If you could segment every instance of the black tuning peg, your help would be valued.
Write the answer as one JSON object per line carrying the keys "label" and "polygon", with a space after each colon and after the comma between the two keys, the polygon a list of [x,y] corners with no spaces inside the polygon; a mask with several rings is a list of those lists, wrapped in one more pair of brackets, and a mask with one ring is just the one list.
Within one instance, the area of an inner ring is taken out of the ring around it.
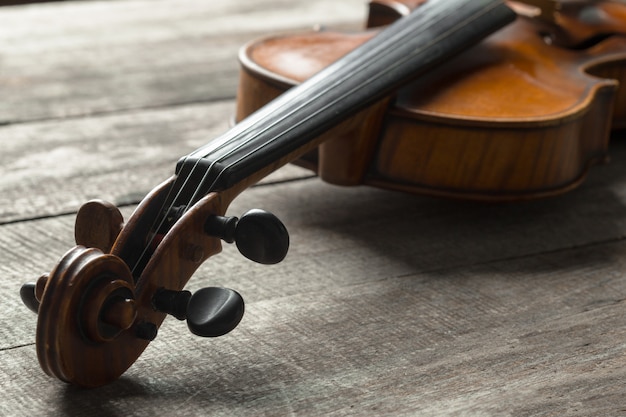
{"label": "black tuning peg", "polygon": [[289,246],[289,234],[283,223],[274,214],[258,209],[252,209],[239,218],[234,217],[212,216],[208,219],[205,225],[205,232],[212,236],[218,237],[229,243],[235,242],[241,254],[249,259],[262,264],[275,264],[281,262],[286,256]]}
{"label": "black tuning peg", "polygon": [[158,291],[153,298],[152,303],[156,310],[170,314],[181,320],[187,319],[187,324],[191,332],[201,337],[216,337],[224,335],[234,329],[242,319],[244,312],[244,301],[240,294],[231,289],[216,287],[208,287],[199,290],[192,295],[189,291],[174,291],[162,289]]}
{"label": "black tuning peg", "polygon": [[32,311],[38,313],[41,298],[48,279],[48,275],[44,274],[35,282],[30,282],[23,284],[20,290],[20,296],[22,301],[24,305]]}
{"label": "black tuning peg", "polygon": [[20,296],[23,303],[28,309],[36,313],[38,312],[39,306],[39,300],[37,300],[35,293],[36,283],[30,282],[22,285],[20,289]]}

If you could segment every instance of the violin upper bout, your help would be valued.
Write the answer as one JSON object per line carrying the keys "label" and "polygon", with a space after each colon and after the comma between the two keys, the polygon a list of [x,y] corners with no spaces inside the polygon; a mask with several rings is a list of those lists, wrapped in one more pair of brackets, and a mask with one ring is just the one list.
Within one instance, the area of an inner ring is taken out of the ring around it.
{"label": "violin upper bout", "polygon": [[[247,45],[241,49],[239,56],[241,68],[237,99],[236,122],[241,121],[295,85],[309,78],[333,62],[374,36],[375,31],[353,34],[325,31],[261,39]],[[295,163],[315,171],[327,182],[344,185],[353,185],[360,184],[371,159],[384,113],[388,102],[384,100],[379,104],[372,106],[337,126],[323,135],[327,139],[320,147],[319,153],[315,150]]]}

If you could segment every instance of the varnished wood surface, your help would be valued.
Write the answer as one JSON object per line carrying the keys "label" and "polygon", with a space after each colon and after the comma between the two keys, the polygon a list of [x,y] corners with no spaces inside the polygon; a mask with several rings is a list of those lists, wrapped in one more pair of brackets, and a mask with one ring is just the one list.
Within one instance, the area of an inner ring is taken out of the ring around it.
{"label": "varnished wood surface", "polygon": [[184,324],[167,318],[158,337],[122,379],[101,389],[81,391],[47,377],[38,367],[34,343],[36,318],[19,301],[19,285],[48,271],[72,244],[74,215],[81,202],[100,197],[121,204],[126,218],[141,195],[171,174],[176,159],[226,128],[234,110],[238,46],[262,33],[302,28],[318,23],[357,27],[366,9],[360,0],[341,1],[134,1],[50,3],[0,8],[0,289],[0,416],[300,415],[626,416],[626,140],[615,138],[611,146],[612,164],[595,168],[581,188],[559,198],[514,205],[481,205],[410,196],[362,187],[342,188],[328,185],[291,166],[240,196],[230,208],[235,215],[257,206],[275,212],[290,229],[292,244],[287,260],[276,266],[260,266],[244,260],[232,246],[202,266],[189,283],[190,290],[220,284],[238,289],[247,301],[246,316],[233,334],[211,341],[191,335]]}

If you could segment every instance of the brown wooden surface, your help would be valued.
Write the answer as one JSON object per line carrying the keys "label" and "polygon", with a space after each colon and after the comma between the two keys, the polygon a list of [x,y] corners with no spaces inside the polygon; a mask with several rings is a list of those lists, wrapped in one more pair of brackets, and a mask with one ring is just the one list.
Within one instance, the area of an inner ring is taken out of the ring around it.
{"label": "brown wooden surface", "polygon": [[611,146],[612,164],[595,168],[581,188],[560,198],[512,205],[481,205],[410,196],[362,187],[342,188],[324,184],[291,166],[237,198],[230,209],[235,215],[257,206],[277,213],[291,231],[292,248],[284,263],[271,267],[246,262],[231,245],[200,268],[188,285],[191,290],[214,284],[237,288],[247,301],[246,315],[234,333],[212,341],[190,335],[185,324],[167,318],[158,337],[121,380],[101,389],[82,391],[48,377],[38,367],[34,343],[36,318],[19,301],[19,285],[48,271],[73,242],[73,221],[78,205],[91,198],[104,198],[121,204],[126,218],[144,193],[171,174],[176,159],[225,129],[234,110],[238,46],[262,33],[302,28],[315,24],[360,26],[365,9],[361,1],[158,1],[121,1],[51,3],[0,8],[0,295],[0,416],[64,415],[133,416],[176,415],[411,415],[626,416],[626,141],[616,137]]}

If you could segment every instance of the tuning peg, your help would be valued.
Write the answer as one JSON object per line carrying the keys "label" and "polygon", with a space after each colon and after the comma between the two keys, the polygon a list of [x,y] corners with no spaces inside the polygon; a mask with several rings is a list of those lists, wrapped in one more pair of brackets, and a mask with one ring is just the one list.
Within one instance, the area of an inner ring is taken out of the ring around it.
{"label": "tuning peg", "polygon": [[272,213],[258,209],[253,209],[243,214],[240,219],[235,217],[213,216],[208,219],[205,225],[205,232],[212,236],[218,237],[229,243],[235,242],[240,253],[249,259],[262,264],[275,264],[281,262],[286,256],[289,246],[289,234],[283,223]]}
{"label": "tuning peg", "polygon": [[35,313],[38,313],[39,305],[39,301],[35,295],[36,282],[29,282],[22,285],[20,289],[20,296],[23,303],[27,308]]}
{"label": "tuning peg", "polygon": [[238,325],[244,315],[244,301],[240,294],[231,289],[216,287],[208,287],[199,290],[192,295],[189,291],[174,291],[163,289],[159,290],[153,298],[152,303],[155,309],[172,315],[180,320],[187,319],[187,324],[191,332],[201,337],[217,337],[228,333]]}
{"label": "tuning peg", "polygon": [[30,282],[23,284],[20,290],[20,296],[23,303],[27,308],[35,313],[38,313],[40,301],[48,278],[48,274],[44,274],[35,282]]}
{"label": "tuning peg", "polygon": [[240,294],[231,289],[215,287],[208,287],[200,290],[193,294],[189,301],[187,308],[187,324],[191,332],[197,335],[205,337],[214,337],[221,336],[231,331],[238,325],[242,318],[244,313],[244,301]]}

